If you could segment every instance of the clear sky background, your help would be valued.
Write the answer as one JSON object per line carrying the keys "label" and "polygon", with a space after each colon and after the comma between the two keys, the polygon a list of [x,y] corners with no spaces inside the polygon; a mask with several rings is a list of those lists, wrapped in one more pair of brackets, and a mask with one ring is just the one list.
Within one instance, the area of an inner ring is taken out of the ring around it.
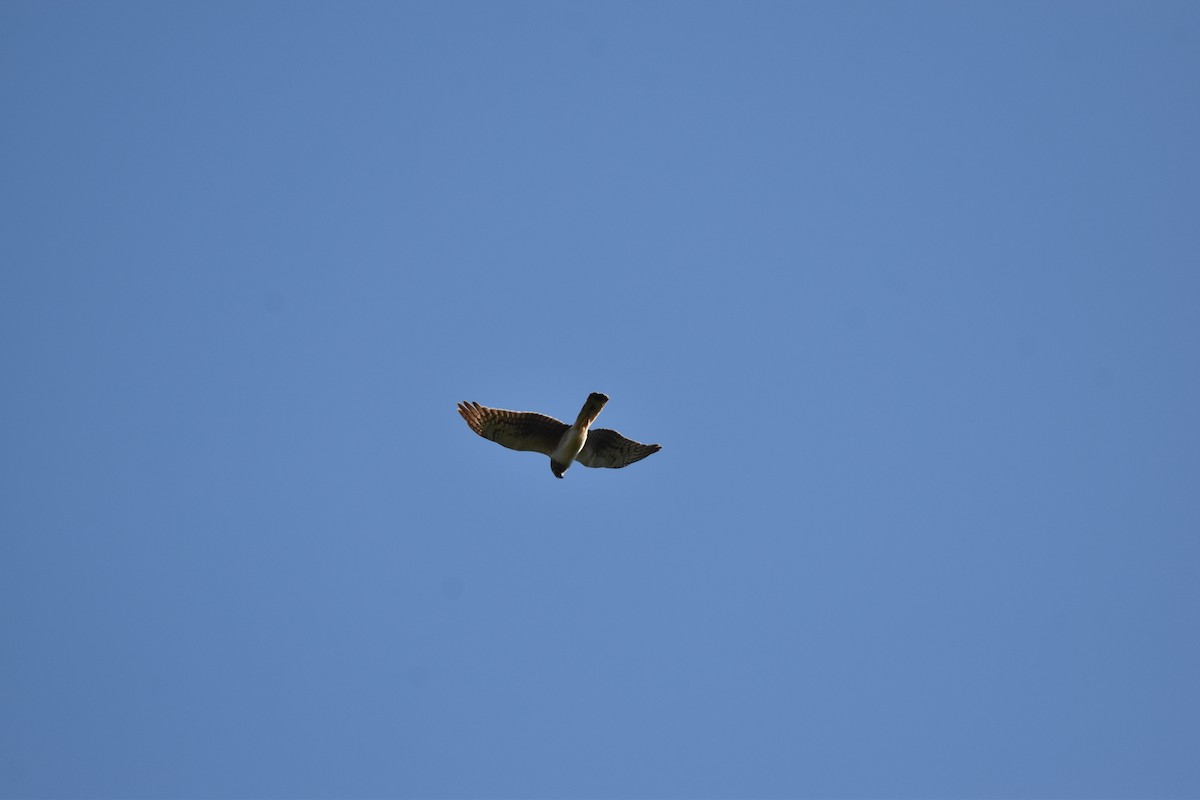
{"label": "clear sky background", "polygon": [[[2,798],[1200,797],[1200,7],[1193,3],[4,3],[0,8],[0,790]],[[460,399],[572,418],[591,390],[611,395],[599,423],[664,450],[625,470],[574,469],[555,481],[545,457],[507,451],[472,434],[454,410]]]}

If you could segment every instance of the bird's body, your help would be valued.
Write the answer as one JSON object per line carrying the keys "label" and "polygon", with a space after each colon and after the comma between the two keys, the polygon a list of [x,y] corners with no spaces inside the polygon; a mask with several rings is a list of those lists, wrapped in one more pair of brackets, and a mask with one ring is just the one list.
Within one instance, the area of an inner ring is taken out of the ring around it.
{"label": "bird's body", "polygon": [[589,467],[621,468],[661,450],[658,444],[646,445],[630,440],[609,429],[591,429],[591,425],[607,402],[609,397],[600,393],[591,393],[573,424],[569,426],[558,420],[541,414],[489,408],[476,403],[458,403],[458,412],[477,434],[511,449],[539,452],[550,457],[552,473],[559,478],[575,461]]}
{"label": "bird's body", "polygon": [[608,401],[607,396],[599,393],[592,393],[577,416],[576,422],[563,434],[554,450],[550,455],[552,472],[561,479],[565,471],[576,458],[586,444],[590,426]]}

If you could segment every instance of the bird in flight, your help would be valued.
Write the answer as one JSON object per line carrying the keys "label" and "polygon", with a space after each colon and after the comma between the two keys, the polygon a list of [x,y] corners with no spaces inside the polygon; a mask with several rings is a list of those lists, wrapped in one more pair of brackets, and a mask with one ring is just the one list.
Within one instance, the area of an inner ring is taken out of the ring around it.
{"label": "bird in flight", "polygon": [[590,427],[609,398],[602,393],[591,393],[572,426],[551,417],[533,412],[522,412],[491,408],[472,402],[462,402],[457,405],[459,414],[478,435],[514,450],[539,452],[550,457],[551,471],[560,479],[574,460],[588,467],[622,468],[661,450],[659,444],[642,444],[626,438],[614,430]]}

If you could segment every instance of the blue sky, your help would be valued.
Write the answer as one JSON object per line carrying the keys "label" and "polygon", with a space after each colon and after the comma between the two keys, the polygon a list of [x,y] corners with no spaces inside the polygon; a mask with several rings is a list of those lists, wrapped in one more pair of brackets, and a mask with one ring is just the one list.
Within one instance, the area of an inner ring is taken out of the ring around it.
{"label": "blue sky", "polygon": [[[0,798],[847,798],[1200,797],[1200,369],[1200,7],[1189,3],[5,3],[0,6],[0,373]],[[591,390],[612,397],[599,422],[664,450],[624,471],[574,468],[559,482],[543,457],[506,451],[473,435],[453,410],[460,399],[571,418]]]}

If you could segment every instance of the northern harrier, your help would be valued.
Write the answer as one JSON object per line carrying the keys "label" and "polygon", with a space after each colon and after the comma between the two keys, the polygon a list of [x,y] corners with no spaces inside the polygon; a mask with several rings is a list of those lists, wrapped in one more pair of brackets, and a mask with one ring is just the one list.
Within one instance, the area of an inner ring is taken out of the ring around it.
{"label": "northern harrier", "polygon": [[660,445],[634,442],[609,429],[589,429],[609,398],[602,393],[592,393],[585,403],[574,424],[570,426],[554,418],[533,412],[521,412],[484,407],[477,403],[458,403],[458,411],[473,431],[481,436],[514,450],[538,452],[549,456],[552,473],[559,479],[574,460],[588,467],[622,468],[661,450]]}

